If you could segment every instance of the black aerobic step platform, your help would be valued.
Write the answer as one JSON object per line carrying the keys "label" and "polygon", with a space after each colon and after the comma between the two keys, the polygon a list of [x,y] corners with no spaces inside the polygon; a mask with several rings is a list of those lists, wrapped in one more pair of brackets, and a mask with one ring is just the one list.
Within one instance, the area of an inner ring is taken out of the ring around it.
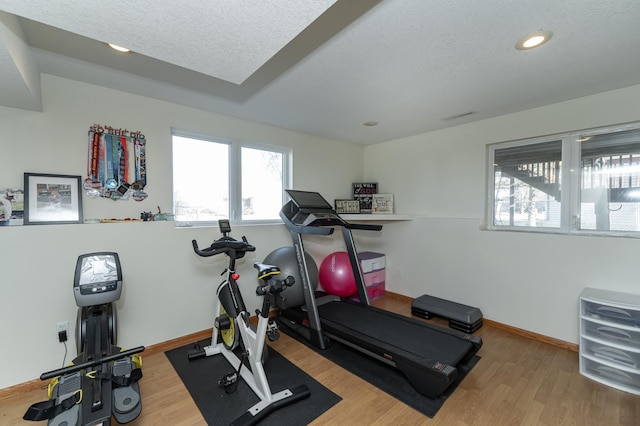
{"label": "black aerobic step platform", "polygon": [[482,312],[477,308],[428,295],[424,295],[415,299],[412,303],[411,310],[412,314],[424,318],[429,319],[435,316],[447,319],[451,328],[469,333],[473,333],[482,326],[483,322]]}

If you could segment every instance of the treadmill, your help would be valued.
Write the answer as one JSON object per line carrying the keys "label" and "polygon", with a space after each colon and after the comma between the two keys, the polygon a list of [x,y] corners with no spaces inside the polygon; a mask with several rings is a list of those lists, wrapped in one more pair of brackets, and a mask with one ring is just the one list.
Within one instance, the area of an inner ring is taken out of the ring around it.
{"label": "treadmill", "polygon": [[[331,339],[338,341],[400,370],[419,393],[433,399],[440,397],[458,376],[458,368],[468,364],[482,345],[481,338],[463,332],[433,325],[371,306],[357,256],[351,230],[381,231],[382,225],[349,223],[339,216],[328,202],[317,192],[286,190],[291,199],[281,209],[280,216],[290,232],[302,283],[305,305],[301,306],[280,306],[282,323],[296,331],[320,349],[326,349]],[[311,283],[304,253],[303,235],[331,235],[337,226],[341,229],[355,278],[359,301],[316,292]]]}

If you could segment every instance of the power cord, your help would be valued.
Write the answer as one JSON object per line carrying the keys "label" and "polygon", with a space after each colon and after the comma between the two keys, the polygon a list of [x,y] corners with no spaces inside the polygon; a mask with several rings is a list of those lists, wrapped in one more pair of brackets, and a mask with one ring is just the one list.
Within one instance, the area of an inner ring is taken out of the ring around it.
{"label": "power cord", "polygon": [[65,365],[68,350],[67,349],[67,343],[66,345],[67,337],[67,332],[63,330],[58,332],[59,341],[64,344],[65,350],[62,365],[63,368]]}
{"label": "power cord", "polygon": [[65,367],[66,360],[67,354],[67,345],[65,340],[64,342],[61,342],[64,344],[65,350],[62,365],[62,367]]}

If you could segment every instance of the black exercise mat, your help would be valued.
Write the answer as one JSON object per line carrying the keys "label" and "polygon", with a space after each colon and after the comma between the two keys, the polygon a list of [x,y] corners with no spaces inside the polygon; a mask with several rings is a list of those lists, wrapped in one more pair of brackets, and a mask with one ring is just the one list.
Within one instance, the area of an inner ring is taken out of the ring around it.
{"label": "black exercise mat", "polygon": [[[222,376],[234,370],[222,355],[218,355],[189,361],[187,352],[193,348],[195,343],[165,352],[169,360],[188,390],[203,416],[209,425],[227,425],[245,412],[259,400],[243,379],[238,379],[236,392],[228,395],[218,383]],[[307,425],[342,399],[290,362],[272,348],[269,348],[268,361],[264,368],[273,394],[287,388],[292,389],[306,383],[311,392],[309,397],[277,410],[263,420],[259,425]],[[210,338],[196,343],[203,347],[209,344]]]}
{"label": "black exercise mat", "polygon": [[319,349],[303,338],[295,331],[283,325],[280,330],[304,344],[326,358],[385,392],[428,417],[433,418],[438,411],[464,378],[480,359],[476,354],[466,366],[458,368],[458,377],[438,399],[432,399],[418,393],[405,377],[403,373],[389,365],[364,354],[333,339],[330,346],[324,350]]}

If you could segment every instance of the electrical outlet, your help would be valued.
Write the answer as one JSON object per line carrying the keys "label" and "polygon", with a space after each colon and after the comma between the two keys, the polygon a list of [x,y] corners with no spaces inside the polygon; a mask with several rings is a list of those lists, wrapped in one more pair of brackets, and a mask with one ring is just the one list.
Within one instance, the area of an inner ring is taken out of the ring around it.
{"label": "electrical outlet", "polygon": [[[69,322],[67,321],[63,321],[65,322],[60,322],[56,323],[56,333],[59,338],[60,339],[61,334],[59,333],[64,333],[64,334],[67,340],[68,339],[69,333]],[[59,340],[62,342],[63,340]]]}

